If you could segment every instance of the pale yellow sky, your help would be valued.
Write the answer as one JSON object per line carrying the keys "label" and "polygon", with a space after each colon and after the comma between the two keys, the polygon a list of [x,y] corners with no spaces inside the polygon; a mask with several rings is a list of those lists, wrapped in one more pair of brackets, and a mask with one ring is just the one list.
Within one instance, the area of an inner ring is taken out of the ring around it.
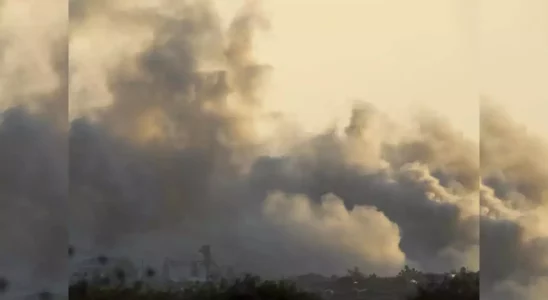
{"label": "pale yellow sky", "polygon": [[481,82],[482,90],[491,98],[505,107],[515,119],[524,124],[532,131],[548,138],[548,0],[483,0],[481,8],[482,16],[480,26],[480,42]]}
{"label": "pale yellow sky", "polygon": [[[411,107],[422,105],[443,115],[469,136],[476,137],[478,130],[478,96],[475,56],[474,0],[421,0],[417,1],[387,0],[278,0],[261,2],[272,23],[272,31],[258,42],[258,57],[274,66],[274,70],[267,99],[268,106],[296,116],[309,130],[315,130],[330,123],[335,116],[344,116],[351,99],[361,99],[374,103],[377,107],[398,117],[408,115]],[[242,1],[230,1],[216,0],[224,16],[233,12]]]}
{"label": "pale yellow sky", "polygon": [[[420,104],[440,113],[468,135],[477,138],[478,130],[479,94],[486,95],[506,108],[516,119],[529,127],[531,131],[548,137],[548,4],[547,0],[420,0],[416,1],[396,0],[269,0],[261,2],[272,22],[272,31],[259,41],[257,51],[260,58],[273,65],[274,71],[267,99],[270,106],[294,115],[312,130],[329,123],[334,116],[343,116],[350,99],[362,99],[374,103],[380,108],[397,116],[408,115],[410,107]],[[217,1],[224,15],[231,15],[243,1]]]}

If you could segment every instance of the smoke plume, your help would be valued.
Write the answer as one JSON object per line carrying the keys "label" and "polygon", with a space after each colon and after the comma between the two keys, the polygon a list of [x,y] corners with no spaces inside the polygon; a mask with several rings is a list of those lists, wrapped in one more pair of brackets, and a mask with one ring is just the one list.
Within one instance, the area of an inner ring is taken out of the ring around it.
{"label": "smoke plume", "polygon": [[[418,116],[415,124],[398,124],[368,104],[356,104],[346,127],[308,136],[292,126],[291,138],[280,142],[280,136],[292,122],[281,116],[274,118],[262,108],[262,85],[272,68],[259,62],[253,55],[253,37],[269,27],[256,2],[249,1],[225,29],[212,5],[206,1],[134,1],[129,5],[122,1],[80,1],[71,1],[70,74],[71,120],[70,139],[70,192],[71,240],[87,253],[110,253],[137,257],[178,257],[183,260],[203,244],[211,244],[218,262],[267,276],[312,272],[328,274],[339,273],[354,265],[379,274],[395,273],[406,263],[429,271],[444,271],[464,265],[473,269],[479,268],[479,147],[436,116]],[[266,127],[275,128],[264,134]]]}
{"label": "smoke plume", "polygon": [[528,133],[526,128],[515,123],[506,112],[486,99],[482,104],[481,119],[481,171],[483,184],[481,198],[481,246],[482,292],[486,299],[524,299],[531,300],[544,299],[548,290],[548,224],[546,218],[548,211],[548,166],[542,162],[548,157],[548,148],[545,141]]}
{"label": "smoke plume", "polygon": [[68,19],[66,1],[58,0],[43,2],[20,0],[8,0],[0,2],[0,200],[0,275],[10,281],[10,289],[12,293],[29,292],[44,289],[66,291],[67,268],[66,247],[68,240],[67,229],[67,140],[68,126],[66,117],[68,76],[67,69],[67,33]]}
{"label": "smoke plume", "polygon": [[8,277],[16,289],[65,288],[68,276],[66,255],[67,237],[82,254],[114,254],[159,261],[164,257],[186,259],[203,244],[212,244],[217,262],[268,276],[313,272],[333,274],[357,265],[367,272],[392,275],[406,263],[428,271],[444,271],[462,266],[479,269],[481,245],[482,292],[487,299],[540,299],[548,290],[548,224],[542,219],[548,211],[548,170],[542,160],[548,156],[548,146],[516,124],[497,106],[483,102],[481,116],[481,144],[470,141],[439,117],[426,113],[418,116],[413,124],[402,124],[363,102],[355,105],[346,126],[311,135],[301,132],[291,119],[263,110],[262,88],[269,73],[276,70],[253,57],[253,37],[269,25],[258,4],[250,0],[226,29],[209,1],[110,1],[70,0],[70,11],[65,1],[4,0],[0,5],[0,242],[0,275]]}

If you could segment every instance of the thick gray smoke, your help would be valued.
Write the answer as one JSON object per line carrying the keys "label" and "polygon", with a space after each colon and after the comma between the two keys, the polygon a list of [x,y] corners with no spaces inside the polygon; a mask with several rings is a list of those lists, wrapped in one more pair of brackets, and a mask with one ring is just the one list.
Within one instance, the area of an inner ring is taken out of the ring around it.
{"label": "thick gray smoke", "polygon": [[[394,123],[370,105],[356,104],[346,127],[307,137],[283,117],[273,118],[261,108],[262,81],[272,69],[253,58],[253,34],[269,25],[251,1],[225,30],[213,8],[207,1],[99,1],[71,0],[70,40],[67,34],[67,1],[3,0],[0,7],[0,276],[8,277],[16,289],[66,287],[67,214],[71,241],[86,254],[116,254],[156,261],[166,256],[186,258],[203,244],[212,244],[218,262],[269,276],[306,272],[337,273],[356,265],[368,272],[393,273],[406,263],[428,270],[443,271],[464,265],[477,270],[481,237],[482,292],[487,299],[539,299],[548,292],[548,225],[545,217],[548,210],[547,146],[515,124],[495,106],[483,105],[481,117],[481,169],[479,147],[433,115],[422,115],[410,126]],[[260,134],[265,127],[275,128],[267,135]],[[67,92],[71,103],[67,112]],[[70,113],[70,128],[65,121]]]}
{"label": "thick gray smoke", "polygon": [[21,0],[8,0],[0,2],[0,222],[0,275],[10,281],[10,295],[44,289],[66,291],[67,268],[66,247],[68,241],[67,226],[67,123],[67,32],[68,18],[66,1],[56,0],[44,2]]}
{"label": "thick gray smoke", "polygon": [[[280,143],[276,129],[267,137],[260,134],[263,126],[284,127],[283,117],[273,119],[261,107],[261,86],[270,69],[253,58],[253,34],[268,25],[255,2],[248,2],[225,30],[211,5],[205,1],[131,1],[79,1],[71,8],[70,70],[71,86],[70,176],[71,240],[87,253],[112,253],[140,258],[185,257],[206,243],[212,245],[219,262],[267,276],[308,272],[339,273],[353,266],[359,266],[368,272],[394,273],[406,263],[428,270],[443,271],[464,265],[474,269],[479,268],[479,174],[478,147],[435,116],[420,116],[412,128],[391,130],[394,126],[370,105],[356,105],[345,130],[334,129],[312,137],[292,133],[293,138]],[[278,155],[267,155],[276,145]]]}
{"label": "thick gray smoke", "polygon": [[527,129],[515,123],[508,114],[488,101],[483,101],[481,115],[481,170],[483,184],[481,198],[481,248],[482,292],[486,299],[536,300],[545,299],[548,292],[548,211],[548,166],[544,163],[548,156],[548,147],[545,141],[528,133]]}

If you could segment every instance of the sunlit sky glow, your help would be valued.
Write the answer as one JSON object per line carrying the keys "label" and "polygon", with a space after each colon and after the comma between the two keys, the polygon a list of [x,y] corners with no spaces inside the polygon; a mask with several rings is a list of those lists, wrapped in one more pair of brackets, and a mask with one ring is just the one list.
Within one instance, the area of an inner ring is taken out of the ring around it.
{"label": "sunlit sky glow", "polygon": [[[351,99],[367,100],[396,117],[408,116],[419,105],[441,114],[468,136],[478,138],[478,95],[484,95],[501,104],[514,117],[537,134],[543,134],[548,126],[544,113],[548,110],[548,8],[548,2],[543,0],[485,0],[480,2],[468,0],[422,0],[418,1],[376,0],[359,1],[349,0],[332,1],[324,0],[304,0],[298,1],[281,0],[277,1],[263,1],[263,8],[272,23],[271,32],[260,37],[257,47],[258,57],[274,66],[274,73],[269,83],[268,106],[295,116],[310,130],[316,130],[331,123],[335,117],[344,117]],[[243,1],[217,1],[223,16],[232,15]]]}
{"label": "sunlit sky glow", "polygon": [[[413,109],[423,106],[446,117],[458,128],[470,136],[477,137],[478,125],[478,92],[475,78],[474,45],[474,11],[472,1],[442,1],[434,0],[412,1],[361,1],[347,0],[334,2],[313,0],[293,1],[284,0],[280,1],[264,1],[263,7],[272,22],[271,31],[258,41],[257,53],[260,58],[274,67],[267,97],[268,105],[297,117],[308,130],[316,130],[331,123],[335,117],[343,117],[351,100],[356,99],[368,101],[396,117],[408,116]],[[233,1],[231,5],[218,1],[224,15],[235,10],[239,1]]]}

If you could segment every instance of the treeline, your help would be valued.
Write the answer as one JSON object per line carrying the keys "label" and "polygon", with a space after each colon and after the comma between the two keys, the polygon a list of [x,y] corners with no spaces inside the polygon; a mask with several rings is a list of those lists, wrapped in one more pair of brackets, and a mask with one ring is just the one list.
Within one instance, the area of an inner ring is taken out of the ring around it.
{"label": "treeline", "polygon": [[444,280],[440,283],[427,284],[418,286],[417,293],[410,298],[410,300],[479,300],[480,289],[479,286],[479,272],[475,272],[461,271],[451,278]]}
{"label": "treeline", "polygon": [[[122,299],[133,300],[238,300],[319,300],[323,297],[315,293],[303,291],[294,282],[283,280],[276,281],[264,280],[256,276],[247,275],[230,283],[222,280],[219,284],[203,283],[194,283],[182,289],[174,290],[159,290],[138,282],[130,286],[120,285],[116,286],[91,284],[85,281],[76,282],[69,287],[69,298],[76,300],[117,300]],[[479,274],[474,272],[459,272],[453,278],[449,277],[441,282],[426,284],[417,286],[417,291],[407,300],[479,300]],[[7,291],[9,285],[7,279],[0,279],[0,294]],[[42,299],[50,299],[47,293],[42,293]],[[331,299],[338,299],[334,295]]]}
{"label": "treeline", "polygon": [[[119,299],[138,300],[235,300],[317,300],[325,299],[320,295],[299,289],[295,283],[281,280],[277,281],[262,280],[258,277],[248,275],[229,284],[225,281],[218,284],[196,283],[181,290],[161,291],[146,287],[138,284],[131,287],[111,287],[91,286],[84,282],[80,282],[71,286],[69,291],[70,299],[81,300],[115,300]],[[455,277],[440,282],[424,285],[419,285],[415,294],[408,297],[408,300],[479,300],[479,278],[477,272],[458,273]],[[330,299],[338,299],[334,294]]]}
{"label": "treeline", "polygon": [[72,285],[69,290],[69,296],[71,300],[116,300],[120,299],[137,300],[217,300],[298,300],[318,300],[322,299],[319,295],[306,292],[298,288],[295,283],[288,281],[278,281],[262,280],[256,276],[247,275],[229,284],[226,280],[218,284],[204,283],[195,283],[182,289],[177,290],[163,291],[157,290],[138,283],[130,287],[126,287],[122,286],[114,287],[91,285],[84,281],[79,282]]}
{"label": "treeline", "polygon": [[[335,300],[339,299],[338,295],[306,291],[297,286],[297,281],[283,280],[262,280],[259,276],[247,275],[231,281],[223,280],[217,283],[207,282],[189,284],[183,287],[179,287],[166,290],[157,288],[144,281],[127,282],[125,272],[121,270],[115,272],[116,282],[80,280],[72,283],[69,287],[69,298],[76,300],[165,300],[286,300],[318,300],[328,298]],[[345,289],[355,287],[356,284],[367,286],[379,286],[385,283],[394,288],[402,284],[406,286],[410,284],[414,286],[414,292],[406,300],[479,300],[479,272],[471,272],[463,268],[459,271],[454,271],[444,275],[436,274],[425,274],[406,265],[396,277],[388,278],[381,278],[373,274],[365,275],[357,268],[350,270],[346,276],[330,279],[334,284]],[[10,283],[8,279],[0,276],[0,297],[10,289]],[[45,300],[52,299],[51,294],[43,291],[38,298]],[[156,277],[156,270],[150,269],[145,274],[148,279]],[[74,254],[73,249],[69,249],[69,257]],[[100,262],[106,263],[107,259],[99,259]]]}

